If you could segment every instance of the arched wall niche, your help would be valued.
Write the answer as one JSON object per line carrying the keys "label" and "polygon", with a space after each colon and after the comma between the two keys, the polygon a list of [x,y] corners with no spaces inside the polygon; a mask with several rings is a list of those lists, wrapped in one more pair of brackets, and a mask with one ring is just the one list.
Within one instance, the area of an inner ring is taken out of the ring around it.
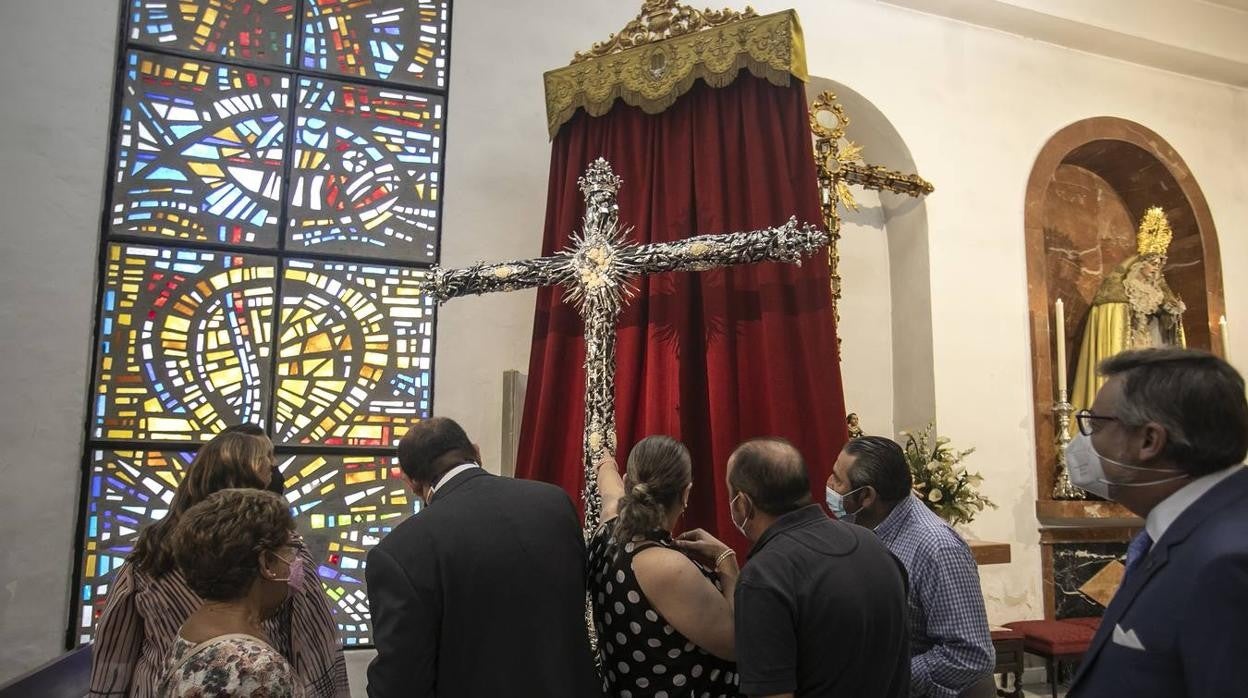
{"label": "arched wall niche", "polygon": [[[862,427],[869,433],[894,435],[897,430],[921,428],[936,418],[928,221],[925,201],[888,192],[879,193],[856,187],[852,190],[860,208],[856,211],[842,209],[842,236],[839,246],[843,296],[840,303],[841,323],[837,330],[842,342],[842,368],[847,410],[859,413]],[[919,172],[908,145],[887,117],[865,96],[837,81],[812,76],[806,86],[808,102],[830,89],[851,118],[846,137],[864,148],[865,161],[905,172]]]}
{"label": "arched wall niche", "polygon": [[1175,233],[1169,252],[1166,278],[1188,307],[1183,317],[1189,346],[1221,353],[1219,319],[1224,311],[1221,266],[1217,237],[1208,203],[1186,163],[1162,137],[1138,123],[1116,117],[1095,117],[1076,122],[1058,131],[1043,147],[1033,167],[1026,191],[1025,228],[1032,342],[1032,361],[1038,492],[1037,512],[1042,521],[1121,519],[1129,517],[1123,508],[1104,502],[1052,502],[1056,452],[1053,408],[1056,397],[1053,303],[1060,297],[1066,307],[1066,348],[1068,380],[1073,382],[1087,311],[1104,274],[1135,251],[1135,228],[1147,207],[1162,206]]}

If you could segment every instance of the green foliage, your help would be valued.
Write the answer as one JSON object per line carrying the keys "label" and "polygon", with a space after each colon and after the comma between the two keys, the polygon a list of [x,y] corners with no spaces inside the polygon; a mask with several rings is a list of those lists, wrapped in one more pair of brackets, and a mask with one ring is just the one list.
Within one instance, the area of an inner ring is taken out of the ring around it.
{"label": "green foliage", "polygon": [[959,451],[951,447],[949,439],[934,435],[934,426],[930,424],[916,434],[902,431],[905,455],[912,474],[914,492],[930,509],[951,525],[971,522],[976,515],[986,507],[997,508],[995,504],[979,493],[978,488],[984,479],[977,473],[969,473],[962,464],[963,459],[974,452],[974,448]]}

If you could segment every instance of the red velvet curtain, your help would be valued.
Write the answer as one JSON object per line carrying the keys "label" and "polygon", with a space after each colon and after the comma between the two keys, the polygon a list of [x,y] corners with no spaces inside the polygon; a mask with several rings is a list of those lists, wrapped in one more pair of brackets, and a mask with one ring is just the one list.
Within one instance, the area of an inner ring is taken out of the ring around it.
{"label": "red velvet curtain", "polygon": [[[823,484],[846,437],[845,414],[825,251],[797,265],[771,263],[693,273],[670,273],[634,279],[639,292],[624,309],[618,331],[616,388],[617,430],[621,467],[634,443],[650,434],[666,434],[686,443],[694,459],[694,486],[683,525],[708,529],[740,549],[747,544],[730,522],[724,475],[725,462],[737,443],[756,436],[783,436],[796,444],[809,463],[814,501],[823,501]],[[779,225],[789,218],[822,225],[804,86],[799,80],[784,88],[744,73],[731,85],[716,90],[700,82],[669,109],[655,116],[619,102],[608,114],[593,119],[581,111],[559,131],[553,145],[543,255],[563,249],[582,222],[583,199],[575,181],[593,159],[604,156],[624,181],[619,197],[621,226],[633,226],[631,238],[638,243],[670,241],[700,234],[743,231]],[[582,323],[575,309],[561,301],[561,288],[539,290],[517,475],[560,484],[577,502],[582,484],[581,444],[584,381]]]}

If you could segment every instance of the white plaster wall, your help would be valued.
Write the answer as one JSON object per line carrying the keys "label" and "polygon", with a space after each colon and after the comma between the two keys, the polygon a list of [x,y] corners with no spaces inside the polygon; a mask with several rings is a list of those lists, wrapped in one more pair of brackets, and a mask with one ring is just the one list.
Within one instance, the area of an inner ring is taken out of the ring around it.
{"label": "white plaster wall", "polygon": [[890,285],[889,246],[885,224],[885,211],[876,192],[863,191],[854,193],[861,210],[842,212],[841,242],[839,246],[843,296],[840,306],[838,334],[841,338],[842,370],[846,410],[858,414],[861,426],[866,433],[890,436],[894,435],[894,381],[892,315],[893,299]]}
{"label": "white plaster wall", "polygon": [[1100,0],[1093,2],[1082,0],[998,0],[1003,3],[1064,19],[1164,44],[1221,57],[1243,63],[1248,61],[1248,47],[1243,40],[1248,28],[1248,13],[1230,6],[1235,3],[1206,2],[1193,2],[1186,0]]}
{"label": "white plaster wall", "polygon": [[96,267],[118,10],[118,3],[72,0],[0,1],[0,208],[0,445],[0,615],[0,683],[63,652],[74,552],[87,374],[89,367]]}
{"label": "white plaster wall", "polygon": [[[540,255],[544,222],[550,152],[544,109],[542,71],[568,63],[573,51],[598,39],[607,2],[495,2],[468,0],[454,4],[443,213],[442,264],[452,268],[476,261],[524,258]],[[433,411],[458,420],[480,447],[485,467],[499,473],[504,370],[515,369],[527,373],[536,291],[525,291],[453,300],[442,308],[438,318]]]}
{"label": "white plaster wall", "polygon": [[[926,202],[885,191],[880,197],[885,209],[891,280],[892,312],[894,408],[894,423],[899,430],[911,430],[936,423],[935,373],[938,369],[934,361],[929,247],[932,233],[928,224]],[[908,170],[917,171],[917,166],[911,164]]]}

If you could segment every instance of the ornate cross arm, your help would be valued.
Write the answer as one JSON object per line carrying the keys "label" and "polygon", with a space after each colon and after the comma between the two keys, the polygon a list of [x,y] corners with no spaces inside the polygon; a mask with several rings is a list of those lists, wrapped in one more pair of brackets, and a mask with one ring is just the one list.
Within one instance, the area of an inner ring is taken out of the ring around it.
{"label": "ornate cross arm", "polygon": [[815,137],[815,157],[824,223],[829,235],[829,252],[828,259],[833,312],[836,322],[840,322],[839,301],[842,296],[838,246],[841,222],[839,205],[857,211],[858,207],[850,188],[851,184],[879,191],[888,191],[913,197],[925,196],[935,191],[932,184],[916,174],[909,174],[866,163],[862,157],[862,146],[844,139],[850,120],[843,107],[837,101],[834,92],[825,91],[816,98],[810,108],[810,125]]}
{"label": "ornate cross arm", "polygon": [[603,260],[609,258],[613,263],[605,276],[613,286],[632,275],[678,271],[700,271],[718,267],[773,261],[795,263],[828,244],[828,234],[808,224],[800,225],[792,216],[783,226],[746,232],[695,236],[675,242],[632,245],[623,240],[623,233],[574,240],[574,247],[549,257],[491,263],[479,262],[461,269],[434,268],[431,279],[423,286],[440,304],[457,297],[517,290],[552,285],[577,286],[589,281],[585,274],[599,271]]}
{"label": "ornate cross arm", "polygon": [[839,221],[832,195],[848,208],[857,210],[857,205],[849,188],[850,183],[870,189],[891,192],[916,197],[934,192],[934,186],[920,176],[866,163],[862,157],[862,146],[844,139],[850,119],[832,91],[825,91],[813,101],[810,111],[810,123],[816,139],[815,152],[819,183],[824,199],[824,207],[832,207],[831,214],[839,233]]}
{"label": "ornate cross arm", "polygon": [[934,190],[934,185],[916,174],[909,174],[896,171],[880,166],[867,165],[859,162],[843,163],[840,171],[844,182],[879,191],[888,191],[913,197],[931,194]]}
{"label": "ornate cross arm", "polygon": [[585,352],[585,413],[583,441],[585,524],[587,535],[596,529],[601,502],[597,487],[596,463],[605,454],[615,454],[614,386],[616,325],[620,312],[633,291],[630,280],[636,276],[673,271],[693,271],[769,261],[796,263],[828,244],[830,234],[791,218],[781,226],[746,232],[697,236],[672,242],[637,245],[628,240],[628,231],[619,225],[616,197],[621,181],[601,157],[591,164],[579,181],[586,203],[582,231],[574,235],[568,248],[552,256],[495,263],[477,263],[466,268],[450,270],[435,267],[424,291],[442,302],[460,296],[554,285],[563,287],[565,300],[575,305],[584,322]]}
{"label": "ornate cross arm", "polygon": [[828,244],[828,234],[808,224],[800,226],[794,216],[782,226],[746,232],[697,236],[670,243],[656,243],[634,247],[625,251],[624,256],[630,265],[649,273],[672,271],[700,271],[713,268],[769,261],[798,262],[803,258]]}
{"label": "ornate cross arm", "polygon": [[495,263],[478,262],[468,267],[456,269],[433,268],[431,278],[424,286],[425,291],[441,304],[455,297],[517,290],[568,283],[573,272],[567,252],[553,256],[524,260],[517,260]]}

